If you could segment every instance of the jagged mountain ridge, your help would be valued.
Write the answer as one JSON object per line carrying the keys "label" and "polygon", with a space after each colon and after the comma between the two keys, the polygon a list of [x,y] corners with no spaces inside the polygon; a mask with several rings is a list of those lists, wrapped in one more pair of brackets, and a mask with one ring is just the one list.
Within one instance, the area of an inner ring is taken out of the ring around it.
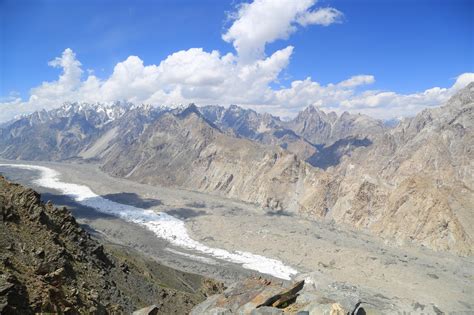
{"label": "jagged mountain ridge", "polygon": [[327,113],[313,106],[309,106],[305,110],[301,112],[293,119],[283,124],[288,128],[292,130],[314,144],[321,145],[330,145],[336,141],[348,137],[371,138],[384,132],[385,128],[383,122],[362,114],[351,114],[347,112],[338,115],[334,112]]}
{"label": "jagged mountain ridge", "polygon": [[[247,138],[264,144],[277,145],[297,155],[299,159],[304,160],[314,166],[326,168],[330,164],[326,161],[328,156],[334,156],[338,159],[347,154],[359,146],[367,146],[370,141],[387,130],[383,122],[364,115],[355,115],[345,112],[340,116],[333,112],[326,113],[313,106],[308,107],[293,119],[288,121],[282,121],[278,118],[267,113],[258,113],[253,110],[232,105],[227,108],[220,106],[204,106],[199,109],[206,118],[224,130],[230,130],[239,137]],[[336,150],[340,154],[334,154]]]}
{"label": "jagged mountain ridge", "polygon": [[49,111],[44,110],[20,118],[5,125],[0,130],[1,155],[6,158],[13,159],[36,160],[48,159],[57,160],[70,158],[76,156],[83,147],[94,140],[107,125],[119,118],[130,108],[130,104],[118,103],[108,104],[90,104],[68,103],[56,109]]}
{"label": "jagged mountain ridge", "polygon": [[[153,107],[144,105],[138,106],[129,103],[118,102],[111,104],[66,103],[59,108],[49,111],[36,112],[5,124],[0,129],[0,148],[4,148],[0,153],[4,157],[11,159],[38,160],[52,159],[59,160],[73,158],[81,152],[83,148],[92,144],[101,135],[109,131],[111,122],[121,118],[126,112],[133,112],[140,108],[148,114],[142,115],[143,121],[137,121],[137,124],[144,124],[151,119],[146,115],[151,114],[151,118],[162,112],[171,112],[176,114],[186,111],[189,106],[177,108]],[[317,146],[295,130],[286,127],[290,122],[283,123],[279,118],[266,113],[261,114],[249,109],[244,109],[232,104],[229,108],[218,106],[204,106],[198,109],[205,120],[214,127],[227,132],[231,135],[256,141],[264,145],[279,146],[297,155],[299,159],[304,160],[315,166],[320,166],[318,154],[325,149],[324,143]],[[334,139],[339,140],[346,138],[350,140],[359,135],[356,131],[362,128],[354,124],[347,128],[355,131],[343,133],[339,136],[333,135],[325,144],[330,144]],[[324,112],[315,110],[310,107],[303,112],[317,113],[326,116]],[[337,117],[336,113],[330,113],[327,117]],[[350,150],[345,149],[343,155],[352,150],[353,145]],[[353,116],[344,114],[341,118]],[[38,141],[30,141],[36,137]],[[299,120],[300,114],[294,120]],[[322,156],[329,155],[323,152]]]}
{"label": "jagged mountain ridge", "polygon": [[[473,83],[451,99],[446,106],[425,111],[391,129],[384,129],[382,123],[362,115],[326,113],[310,108],[299,114],[294,122],[284,123],[273,117],[238,108],[204,107],[190,106],[174,110],[141,106],[130,108],[122,116],[107,124],[92,141],[87,142],[77,153],[77,157],[99,163],[105,171],[114,175],[148,183],[182,187],[217,194],[299,214],[315,219],[329,220],[367,230],[400,243],[412,242],[439,250],[448,250],[463,254],[472,254],[472,232],[467,224],[472,219],[472,184],[467,180],[472,152],[464,150],[473,146],[471,126]],[[326,143],[317,146],[318,151],[309,159],[316,167],[306,164],[301,156],[284,149],[283,144],[264,145],[260,135],[288,130],[291,134],[305,134],[312,123],[318,123],[314,130],[322,132],[316,142],[325,139]],[[2,152],[21,152],[22,145],[10,144],[11,148],[2,144]],[[306,124],[305,128],[293,130],[287,128]],[[465,193],[447,189],[452,185]],[[2,155],[11,158],[22,158],[21,155]],[[441,191],[437,185],[440,181],[445,183]],[[45,158],[56,159],[57,153]],[[309,117],[304,124],[305,111]],[[447,181],[443,176],[454,179]],[[433,176],[437,172],[442,175]]]}
{"label": "jagged mountain ridge", "polygon": [[198,108],[207,120],[212,122],[222,130],[229,131],[234,135],[238,137],[245,138],[267,145],[277,145],[297,155],[299,159],[306,160],[317,153],[317,148],[311,143],[291,130],[283,127],[283,124],[278,117],[273,116],[267,113],[260,114],[250,109],[245,109],[235,105],[232,105],[227,108],[220,106],[205,106]]}

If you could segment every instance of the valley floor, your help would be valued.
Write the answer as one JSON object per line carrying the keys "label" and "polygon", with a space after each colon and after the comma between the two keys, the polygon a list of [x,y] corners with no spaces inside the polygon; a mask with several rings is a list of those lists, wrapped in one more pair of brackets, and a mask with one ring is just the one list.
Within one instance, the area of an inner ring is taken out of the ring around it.
{"label": "valley floor", "polygon": [[[313,293],[338,300],[359,298],[389,310],[425,311],[431,313],[434,308],[447,312],[474,312],[474,257],[465,258],[443,253],[437,253],[422,248],[393,246],[364,233],[334,226],[330,223],[314,222],[282,212],[274,213],[250,204],[190,191],[139,184],[127,180],[114,178],[102,173],[95,165],[86,164],[20,162],[24,164],[43,165],[59,171],[64,182],[86,185],[99,195],[117,202],[165,212],[185,221],[188,231],[194,239],[209,246],[234,251],[245,251],[280,260],[298,270],[297,279],[304,278],[312,284]],[[10,168],[0,167],[0,171],[12,180],[34,188],[41,193],[45,201],[49,199],[58,205],[68,205],[81,224],[88,226],[96,236],[112,243],[135,248],[172,267],[217,278],[229,283],[256,273],[238,265],[173,246],[141,227],[114,217],[105,215],[84,207],[54,191],[35,186],[31,181],[36,178],[34,172]]]}

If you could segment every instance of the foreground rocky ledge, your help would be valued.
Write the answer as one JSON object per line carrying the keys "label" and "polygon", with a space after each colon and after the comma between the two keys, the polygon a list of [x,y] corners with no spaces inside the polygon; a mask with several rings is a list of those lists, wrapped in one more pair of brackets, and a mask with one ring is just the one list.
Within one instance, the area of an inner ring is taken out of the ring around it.
{"label": "foreground rocky ledge", "polygon": [[222,293],[210,297],[205,301],[194,308],[191,313],[192,315],[211,314],[249,314],[253,315],[304,314],[316,315],[323,314],[339,315],[352,314],[374,314],[381,313],[372,306],[361,301],[344,300],[339,303],[331,299],[320,296],[311,292],[304,288],[305,280],[299,281],[291,285],[287,285],[270,281],[262,278],[252,278],[236,284],[230,287]]}
{"label": "foreground rocky ledge", "polygon": [[[340,294],[338,298],[334,298],[325,294],[323,290],[317,289],[312,282],[305,283],[305,279],[292,284],[272,281],[260,277],[258,278],[250,278],[232,285],[223,292],[209,297],[191,311],[191,315],[226,315],[235,314],[268,315],[290,314],[303,315],[337,315],[414,314],[446,314],[433,304],[425,305],[417,303],[406,309],[401,309],[397,307],[381,294],[377,294],[375,298],[362,298],[356,295],[349,295]],[[470,312],[452,312],[465,314]],[[153,314],[151,313],[138,313],[142,314]]]}
{"label": "foreground rocky ledge", "polygon": [[64,313],[68,314],[89,313],[95,314],[116,313],[129,313],[146,305],[155,304],[160,305],[157,314],[184,314],[208,295],[218,292],[223,287],[218,283],[200,276],[182,272],[163,266],[133,250],[110,246],[106,248],[91,237],[76,221],[66,208],[56,208],[50,203],[45,204],[41,202],[39,193],[8,181],[0,175],[0,314]]}

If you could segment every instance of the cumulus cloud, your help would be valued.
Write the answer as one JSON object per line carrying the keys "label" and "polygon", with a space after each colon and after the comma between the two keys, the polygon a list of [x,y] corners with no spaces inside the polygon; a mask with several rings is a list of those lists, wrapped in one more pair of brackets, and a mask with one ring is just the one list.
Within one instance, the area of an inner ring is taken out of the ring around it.
{"label": "cumulus cloud", "polygon": [[290,46],[277,51],[268,57],[245,65],[238,64],[234,55],[230,54],[222,56],[218,51],[206,52],[201,49],[194,48],[177,52],[169,56],[158,65],[144,65],[142,60],[134,56],[118,64],[115,68],[111,77],[100,84],[98,96],[103,101],[126,99],[134,102],[173,105],[192,101],[198,103],[223,103],[236,102],[240,103],[259,102],[270,92],[269,84],[277,79],[279,74],[287,65],[294,48]]}
{"label": "cumulus cloud", "polygon": [[[73,88],[80,83],[81,76],[83,72],[81,68],[81,63],[77,60],[74,52],[70,48],[66,48],[63,53],[61,57],[57,57],[53,60],[48,63],[50,66],[63,69],[63,72],[60,76],[58,82],[58,86],[62,86],[66,88]],[[43,83],[46,85],[49,83]]]}
{"label": "cumulus cloud", "polygon": [[446,101],[458,90],[474,80],[474,73],[465,73],[458,76],[452,86],[448,88],[434,87],[418,93],[408,94],[400,94],[390,91],[365,90],[362,88],[375,82],[374,75],[357,75],[337,83],[322,85],[310,78],[292,81],[289,87],[276,89],[271,87],[271,83],[276,82],[281,72],[288,64],[294,48],[290,46],[274,52],[271,56],[243,65],[236,61],[236,56],[229,54],[223,56],[217,51],[208,52],[195,48],[177,52],[169,56],[158,65],[146,65],[138,56],[131,56],[116,65],[111,75],[107,78],[102,80],[91,74],[81,80],[82,73],[81,64],[76,58],[73,50],[67,49],[49,65],[62,68],[62,72],[56,81],[44,82],[39,86],[32,89],[30,98],[25,102],[18,97],[9,97],[1,102],[0,121],[11,119],[16,115],[42,109],[49,109],[60,106],[64,102],[70,101],[91,102],[111,102],[119,100],[125,100],[130,102],[172,106],[192,102],[199,104],[238,104],[285,116],[290,116],[310,105],[340,112],[345,110],[364,113],[383,119],[388,118],[413,115],[424,108],[439,105]]}
{"label": "cumulus cloud", "polygon": [[137,103],[159,104],[172,106],[192,102],[204,104],[219,103],[257,104],[270,102],[273,96],[270,84],[278,79],[279,74],[288,64],[294,48],[289,46],[267,57],[246,65],[239,64],[233,54],[220,55],[218,51],[207,52],[200,48],[194,48],[173,53],[157,65],[147,65],[137,56],[131,56],[115,65],[112,73],[108,78],[100,79],[91,73],[81,81],[82,72],[80,63],[71,49],[67,49],[48,65],[63,68],[57,81],[45,82],[31,90],[31,95],[25,103],[18,98],[9,99],[1,104],[0,120],[11,119],[13,115],[31,112],[37,109],[50,109],[59,106],[66,101],[93,102],[110,102],[121,100]]}
{"label": "cumulus cloud", "polygon": [[302,0],[298,1],[292,0],[256,0],[251,3],[245,3],[241,5],[236,13],[231,14],[231,18],[234,22],[222,37],[227,42],[232,43],[237,52],[241,61],[245,63],[262,57],[264,54],[265,45],[279,39],[286,39],[297,30],[298,25],[305,26],[313,24],[317,24],[327,26],[333,23],[339,22],[342,16],[341,12],[333,8],[312,9],[317,0]]}
{"label": "cumulus cloud", "polygon": [[376,118],[385,119],[412,116],[419,112],[424,108],[438,106],[444,103],[461,88],[474,81],[474,73],[465,73],[458,76],[452,86],[447,88],[435,87],[420,92],[409,94],[401,94],[391,91],[365,90],[360,91],[356,88],[361,85],[369,84],[375,82],[374,76],[363,75],[355,76],[336,84],[329,84],[324,87],[308,78],[301,81],[293,81],[290,87],[288,88],[275,91],[276,100],[275,105],[282,104],[278,106],[284,107],[286,113],[293,114],[305,107],[312,105],[327,110],[339,112],[347,111],[367,114]]}
{"label": "cumulus cloud", "polygon": [[376,77],[368,74],[355,75],[339,82],[322,85],[310,78],[292,81],[287,87],[276,88],[281,73],[288,65],[295,48],[291,45],[265,56],[265,45],[273,41],[286,38],[300,26],[312,24],[326,25],[340,21],[343,13],[331,8],[314,8],[316,0],[281,0],[277,1],[257,0],[249,4],[243,4],[236,11],[232,24],[223,36],[224,40],[233,43],[237,53],[222,54],[215,50],[209,52],[199,48],[178,51],[168,56],[158,64],[147,64],[137,56],[131,56],[116,64],[111,75],[104,78],[95,77],[94,71],[83,72],[81,63],[71,49],[65,49],[61,55],[48,63],[52,66],[62,70],[57,80],[43,83],[31,89],[29,99],[23,100],[15,95],[0,101],[0,121],[8,120],[19,114],[57,107],[68,101],[76,102],[111,102],[124,100],[129,102],[171,106],[193,102],[199,104],[237,104],[284,116],[290,116],[310,105],[340,112],[345,110],[364,113],[380,118],[390,118],[415,114],[423,108],[440,105],[458,90],[474,80],[474,73],[465,73],[458,76],[451,87],[435,87],[413,94],[401,94],[391,91],[381,91],[368,89]]}
{"label": "cumulus cloud", "polygon": [[474,73],[463,73],[456,78],[456,81],[452,88],[455,90],[457,90],[461,89],[466,86],[471,82],[474,82]]}
{"label": "cumulus cloud", "polygon": [[74,94],[78,86],[82,86],[81,78],[82,74],[81,63],[76,59],[76,55],[69,47],[63,51],[62,55],[49,62],[48,65],[52,67],[61,68],[62,72],[57,81],[48,82],[44,82],[40,85],[31,89],[29,99],[25,101],[18,97],[0,103],[0,121],[11,119],[16,115],[28,113],[42,109],[48,109],[60,106],[63,102],[68,101],[77,97],[81,98],[83,96]]}

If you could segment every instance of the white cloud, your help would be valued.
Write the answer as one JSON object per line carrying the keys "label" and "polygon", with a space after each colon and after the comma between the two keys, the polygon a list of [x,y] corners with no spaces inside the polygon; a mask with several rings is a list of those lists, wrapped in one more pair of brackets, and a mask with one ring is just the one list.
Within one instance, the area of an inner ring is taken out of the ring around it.
{"label": "white cloud", "polygon": [[305,107],[311,105],[317,106],[327,110],[332,110],[338,112],[348,111],[353,112],[364,113],[377,118],[384,119],[399,117],[413,116],[424,108],[438,106],[444,103],[456,92],[471,82],[474,82],[474,73],[465,73],[458,76],[452,86],[448,88],[435,87],[420,92],[409,94],[401,94],[391,91],[364,90],[360,92],[355,89],[360,85],[373,83],[376,79],[372,76],[362,75],[353,77],[337,84],[329,84],[326,86],[322,86],[308,78],[302,81],[294,81],[289,88],[275,91],[276,99],[275,105],[282,107],[290,114],[300,110]]}
{"label": "white cloud", "polygon": [[37,102],[40,106],[42,103],[45,107],[54,106],[57,102],[63,100],[60,98],[55,101],[55,97],[67,95],[76,90],[81,84],[81,77],[83,72],[81,68],[81,63],[76,58],[76,54],[70,49],[68,48],[63,51],[62,55],[49,62],[48,65],[57,68],[61,68],[62,72],[57,81],[47,82],[43,82],[40,86],[32,88],[30,91],[30,102]]}
{"label": "white cloud", "polygon": [[77,60],[74,52],[70,48],[66,48],[63,53],[61,57],[57,57],[53,60],[48,63],[50,66],[63,69],[63,74],[59,77],[58,84],[66,88],[73,88],[80,83],[81,76],[83,72],[81,68],[81,63]]}
{"label": "white cloud", "polygon": [[96,96],[102,101],[110,101],[120,99],[125,99],[135,102],[172,105],[189,102],[204,103],[223,103],[236,102],[245,104],[249,102],[260,102],[270,90],[268,85],[277,79],[279,74],[287,65],[294,48],[290,46],[284,49],[277,51],[267,58],[244,65],[238,64],[234,55],[230,54],[222,56],[216,50],[209,53],[197,48],[177,52],[169,56],[158,65],[151,65],[145,66],[138,57],[130,57],[116,66],[112,75],[99,86],[99,92]]}
{"label": "white cloud", "polygon": [[317,0],[256,0],[251,3],[247,3],[241,4],[237,12],[232,14],[231,18],[234,22],[222,37],[225,41],[233,44],[241,61],[245,63],[264,57],[265,45],[279,39],[286,39],[297,30],[297,24],[304,26],[312,24],[318,24],[326,26],[339,21],[342,16],[341,12],[332,8],[317,9],[311,10]]}
{"label": "white cloud", "polygon": [[169,56],[158,65],[146,65],[138,56],[131,56],[116,65],[111,75],[103,80],[91,74],[81,81],[82,68],[71,49],[66,49],[61,56],[48,64],[51,66],[60,67],[64,70],[57,81],[45,82],[31,90],[31,95],[28,101],[24,102],[17,98],[1,103],[0,120],[11,119],[14,115],[31,112],[37,109],[50,109],[58,106],[67,101],[100,102],[112,102],[118,100],[126,100],[132,102],[171,105],[193,102],[200,103],[223,103],[256,104],[269,102],[274,95],[269,86],[278,79],[279,74],[288,64],[294,48],[289,46],[275,52],[269,57],[257,60],[249,64],[239,64],[233,54],[222,55],[217,51],[207,52],[200,48],[194,48],[177,52]]}
{"label": "white cloud", "polygon": [[474,82],[474,73],[463,73],[456,78],[456,81],[452,88],[455,90],[458,90],[466,86],[471,82]]}
{"label": "white cloud", "polygon": [[345,87],[349,88],[354,87],[358,87],[356,86],[371,84],[375,82],[375,77],[371,75],[358,75],[350,78],[339,83],[338,84],[339,87]]}
{"label": "white cloud", "polygon": [[328,26],[335,23],[340,23],[343,16],[342,12],[334,8],[323,8],[316,10],[304,13],[304,14],[297,18],[297,21],[300,25],[305,26],[313,24],[323,25],[324,26]]}
{"label": "white cloud", "polygon": [[63,69],[57,81],[48,82],[44,82],[40,85],[31,89],[28,101],[24,101],[17,97],[6,102],[0,102],[0,121],[10,120],[15,116],[21,114],[30,113],[36,110],[47,109],[53,108],[59,106],[64,102],[77,97],[81,98],[82,95],[74,96],[77,87],[82,85],[81,79],[82,73],[81,64],[76,58],[76,54],[68,48],[63,51],[62,55],[49,62],[48,65],[54,67]]}
{"label": "white cloud", "polygon": [[461,74],[450,88],[435,87],[418,93],[408,94],[400,94],[390,91],[365,90],[359,91],[364,86],[375,82],[373,75],[357,75],[335,84],[322,85],[309,78],[293,81],[288,88],[272,89],[271,83],[276,82],[280,73],[288,64],[294,48],[289,46],[266,58],[257,60],[252,63],[243,65],[236,61],[236,57],[231,54],[221,56],[218,51],[207,52],[196,48],[177,52],[169,56],[158,65],[145,65],[139,57],[131,56],[116,65],[110,77],[102,80],[91,74],[81,81],[82,71],[74,53],[68,48],[49,65],[55,66],[59,65],[63,70],[57,81],[45,82],[31,90],[30,100],[24,101],[17,97],[12,97],[1,102],[0,121],[4,121],[16,115],[44,108],[48,109],[56,107],[67,101],[102,102],[112,102],[118,100],[125,100],[137,103],[146,103],[172,106],[192,102],[199,104],[238,104],[286,116],[290,116],[307,106],[311,105],[340,112],[345,110],[364,113],[380,118],[388,118],[413,115],[425,108],[442,104],[458,90],[474,80],[474,73]]}
{"label": "white cloud", "polygon": [[69,48],[48,64],[53,67],[61,68],[62,72],[56,81],[44,82],[31,90],[29,99],[25,101],[15,96],[0,101],[0,121],[8,120],[19,114],[29,113],[35,110],[55,108],[67,101],[106,102],[125,100],[129,102],[171,106],[193,102],[199,104],[238,104],[284,116],[291,116],[308,105],[314,105],[328,110],[360,112],[380,118],[388,118],[412,115],[424,108],[440,105],[458,90],[474,80],[474,73],[464,73],[457,77],[453,85],[447,88],[435,87],[418,93],[401,94],[391,91],[369,90],[366,86],[375,82],[374,76],[366,74],[356,75],[337,83],[322,85],[310,78],[292,81],[288,87],[274,88],[281,73],[288,65],[294,50],[292,46],[276,51],[266,57],[263,52],[266,44],[289,36],[300,25],[318,24],[325,25],[339,21],[342,15],[337,10],[329,8],[314,9],[315,0],[257,0],[252,3],[242,5],[235,15],[233,23],[223,37],[227,41],[232,42],[237,52],[223,55],[218,51],[207,52],[200,48],[193,48],[172,53],[158,64],[147,65],[137,56],[131,56],[116,64],[111,75],[105,78],[96,77],[92,71],[83,72],[81,65],[74,52]]}

